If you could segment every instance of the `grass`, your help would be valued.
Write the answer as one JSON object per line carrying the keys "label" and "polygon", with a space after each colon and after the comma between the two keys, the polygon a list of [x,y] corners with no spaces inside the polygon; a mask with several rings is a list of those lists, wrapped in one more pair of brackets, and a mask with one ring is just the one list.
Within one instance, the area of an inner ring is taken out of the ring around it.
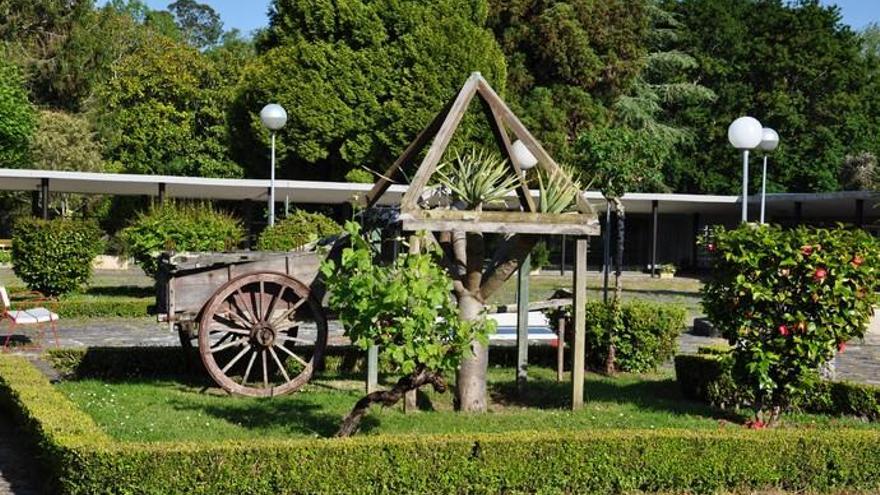
{"label": "grass", "polygon": [[[651,279],[648,275],[624,273],[622,281],[624,301],[637,299],[645,301],[677,303],[686,308],[692,317],[702,314],[699,291],[703,282],[695,278],[676,277],[671,279]],[[572,290],[572,277],[548,273],[530,276],[529,301],[548,300],[555,290],[562,288]],[[490,304],[510,304],[516,302],[516,277],[512,277],[490,299]],[[603,281],[601,275],[594,273],[587,275],[587,297],[594,300],[603,298]],[[613,275],[609,280],[609,291],[613,294],[614,286]]]}
{"label": "grass", "polygon": [[[622,374],[612,379],[590,373],[586,379],[587,403],[581,411],[567,411],[571,384],[555,382],[555,371],[547,368],[530,368],[530,381],[522,400],[515,390],[513,368],[492,368],[489,376],[491,401],[490,412],[483,415],[454,413],[450,394],[420,393],[421,412],[405,415],[399,407],[372,409],[362,424],[362,435],[493,432],[532,430],[569,430],[623,428],[672,428],[697,429],[740,428],[741,416],[716,411],[704,405],[682,399],[673,376],[668,372],[646,375]],[[230,397],[201,383],[171,380],[106,382],[98,380],[66,381],[56,386],[89,415],[112,437],[121,441],[164,441],[169,440],[202,441],[264,437],[296,438],[332,435],[343,417],[362,394],[362,382],[351,376],[317,378],[298,394],[270,399]],[[880,426],[853,419],[801,414],[786,416],[786,428],[876,428]]]}

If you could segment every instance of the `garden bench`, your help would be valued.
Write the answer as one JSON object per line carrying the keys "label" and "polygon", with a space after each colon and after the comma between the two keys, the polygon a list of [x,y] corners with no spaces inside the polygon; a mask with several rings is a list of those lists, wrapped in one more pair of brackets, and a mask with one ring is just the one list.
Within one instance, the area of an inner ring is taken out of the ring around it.
{"label": "garden bench", "polygon": [[[36,349],[41,349],[46,324],[50,325],[55,341],[56,348],[60,346],[57,333],[57,322],[59,318],[57,313],[43,307],[34,307],[18,310],[14,310],[11,306],[11,300],[5,287],[0,286],[0,301],[3,305],[3,311],[0,315],[0,320],[9,320],[9,326],[7,335],[4,341],[4,352],[8,351],[11,338],[19,325],[35,325],[38,331]],[[27,305],[50,301],[38,292],[33,291],[24,294]]]}

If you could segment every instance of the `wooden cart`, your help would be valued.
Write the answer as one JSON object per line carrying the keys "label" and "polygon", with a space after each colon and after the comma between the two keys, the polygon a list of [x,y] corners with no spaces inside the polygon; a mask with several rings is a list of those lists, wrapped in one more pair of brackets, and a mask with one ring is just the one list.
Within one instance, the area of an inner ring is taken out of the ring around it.
{"label": "wooden cart", "polygon": [[230,393],[258,397],[270,397],[296,391],[309,381],[326,345],[328,336],[327,317],[323,307],[324,291],[319,275],[320,261],[329,254],[315,250],[288,252],[169,253],[162,256],[157,277],[157,312],[160,321],[168,322],[179,332],[183,346],[198,350],[202,363],[216,383]]}

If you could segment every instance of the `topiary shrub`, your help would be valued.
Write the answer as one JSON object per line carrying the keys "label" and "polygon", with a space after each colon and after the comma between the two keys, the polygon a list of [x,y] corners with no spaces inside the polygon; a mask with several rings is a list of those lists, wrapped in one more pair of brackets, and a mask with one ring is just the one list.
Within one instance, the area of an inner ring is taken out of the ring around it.
{"label": "topiary shrub", "polygon": [[[620,371],[643,372],[655,369],[672,357],[676,348],[676,340],[685,327],[686,310],[678,305],[632,301],[622,305],[622,324],[615,335],[616,355],[616,366]],[[586,306],[586,364],[593,369],[604,369],[610,342],[610,334],[608,330],[612,325],[614,317],[611,305],[596,301],[589,301]],[[572,329],[571,306],[547,311],[548,318],[555,331],[558,330],[558,321],[561,317],[566,319],[566,329]]]}
{"label": "topiary shrub", "polygon": [[228,251],[234,249],[244,237],[244,231],[239,220],[231,215],[216,211],[209,203],[189,204],[181,204],[170,202],[163,205],[153,205],[148,211],[139,213],[136,220],[117,235],[125,253],[133,257],[140,267],[150,276],[155,276],[157,268],[159,254],[164,251]]}
{"label": "topiary shrub", "polygon": [[342,227],[330,218],[319,213],[311,213],[300,210],[294,210],[289,216],[272,226],[266,228],[260,235],[257,242],[257,249],[265,251],[289,251],[321,238],[338,234],[342,232]]}
{"label": "topiary shrub", "polygon": [[103,250],[102,233],[95,222],[62,218],[51,220],[44,220],[32,218],[22,218],[17,221],[13,229],[12,250],[13,271],[30,289],[39,291],[48,296],[54,297],[76,291],[90,280],[92,272],[92,260]]}
{"label": "topiary shrub", "polygon": [[709,318],[731,344],[732,372],[736,381],[754,396],[755,426],[774,425],[784,411],[817,381],[819,368],[844,349],[846,341],[863,336],[878,299],[876,292],[880,267],[880,243],[869,234],[861,230],[799,228],[786,230],[773,226],[749,224],[734,230],[717,229],[707,241],[707,249],[712,255],[712,277],[702,289],[702,304]]}

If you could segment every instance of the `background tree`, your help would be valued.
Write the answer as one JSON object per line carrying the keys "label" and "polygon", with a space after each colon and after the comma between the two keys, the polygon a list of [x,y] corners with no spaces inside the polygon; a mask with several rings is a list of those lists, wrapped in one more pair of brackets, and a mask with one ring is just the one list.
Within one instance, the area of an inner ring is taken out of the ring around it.
{"label": "background tree", "polygon": [[551,154],[560,162],[573,162],[573,143],[581,132],[595,125],[602,125],[607,119],[608,108],[617,97],[627,91],[640,72],[644,62],[649,23],[646,0],[492,0],[488,23],[506,56],[508,64],[507,87],[515,108],[529,128],[534,129]]}
{"label": "background tree", "polygon": [[[664,6],[678,15],[683,27],[677,47],[692,54],[700,65],[695,77],[718,96],[714,102],[676,112],[674,122],[696,130],[693,144],[679,150],[674,157],[674,172],[669,173],[670,185],[676,192],[735,193],[741,188],[741,178],[733,174],[735,153],[726,140],[726,126],[736,117],[746,114],[758,116],[764,125],[774,128],[784,137],[774,157],[768,188],[791,191],[829,191],[838,189],[838,170],[846,154],[864,151],[878,152],[878,132],[876,91],[867,92],[869,65],[862,53],[861,38],[840,21],[839,8],[822,6],[817,0],[801,0],[790,3],[779,0],[750,1],[730,0],[666,0]],[[761,168],[755,167],[753,180],[756,184]]]}
{"label": "background tree", "polygon": [[113,65],[115,77],[98,88],[92,112],[109,159],[119,162],[126,172],[217,177],[235,177],[241,175],[241,169],[227,157],[227,140],[223,95],[220,76],[211,62],[197,50],[153,33],[148,42]]}
{"label": "background tree", "polygon": [[626,192],[643,189],[655,189],[662,186],[661,166],[668,151],[667,144],[655,139],[653,134],[643,131],[637,131],[624,126],[599,128],[584,132],[576,142],[577,166],[585,176],[591,177],[600,188],[604,197],[613,204],[617,217],[617,235],[615,281],[615,294],[612,301],[614,329],[609,332],[609,346],[606,362],[606,373],[612,374],[615,370],[615,335],[622,324],[621,300],[622,294],[621,272],[623,260],[625,223],[625,210],[621,199]]}
{"label": "background tree", "polygon": [[29,141],[35,125],[34,110],[28,98],[21,72],[16,66],[0,58],[0,167],[7,168],[14,168],[26,165]]}
{"label": "background tree", "polygon": [[847,155],[841,168],[840,174],[840,184],[844,190],[854,190],[858,191],[869,190],[876,190],[877,178],[878,171],[877,166],[877,157],[871,153],[866,152],[853,155]]}
{"label": "background tree", "polygon": [[223,33],[223,24],[218,14],[208,5],[192,0],[177,0],[168,6],[168,10],[173,16],[182,34],[185,41],[195,48],[202,49],[214,46],[220,39]]}
{"label": "background tree", "polygon": [[279,134],[279,173],[280,177],[342,180],[350,169],[365,167],[382,171],[452,97],[472,71],[479,71],[494,84],[505,80],[505,61],[491,34],[483,28],[488,10],[484,0],[443,0],[438,2],[375,0],[345,0],[337,3],[296,0],[276,0],[270,9],[270,25],[256,41],[260,56],[244,71],[232,113],[232,133],[236,135],[235,156],[254,177],[267,176],[265,156],[252,151],[267,149],[268,134],[259,121],[258,112],[268,101],[276,101],[288,109],[288,124]]}

